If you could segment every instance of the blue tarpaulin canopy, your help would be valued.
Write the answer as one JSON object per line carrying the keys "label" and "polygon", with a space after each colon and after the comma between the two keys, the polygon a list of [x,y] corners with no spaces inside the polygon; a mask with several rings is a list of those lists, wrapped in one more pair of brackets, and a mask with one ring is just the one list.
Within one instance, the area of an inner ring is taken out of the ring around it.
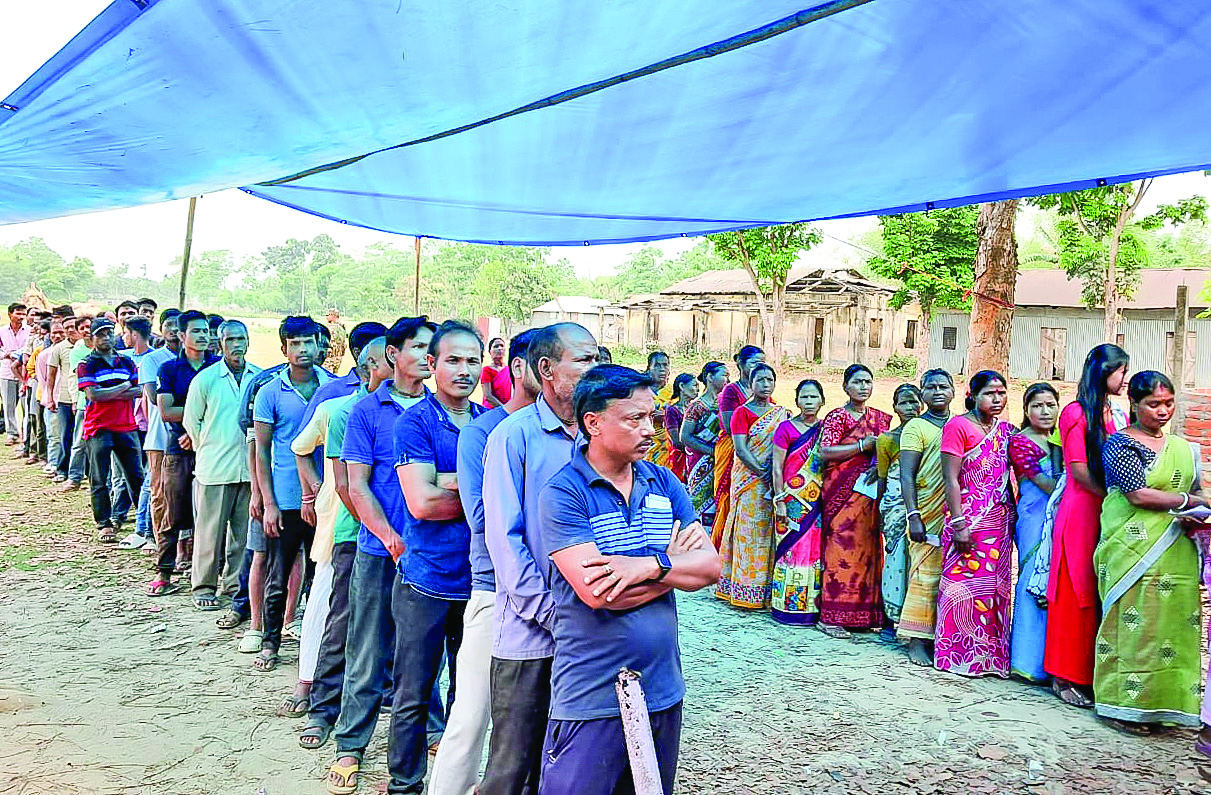
{"label": "blue tarpaulin canopy", "polygon": [[843,0],[805,8],[803,1],[719,2],[715,0],[498,0],[360,0],[353,4],[297,0],[117,0],[0,105],[0,224],[183,198],[238,186],[259,197],[342,222],[411,235],[511,244],[564,244],[645,240],[781,222],[894,212],[1079,188],[1211,166],[1211,5],[1204,0]]}

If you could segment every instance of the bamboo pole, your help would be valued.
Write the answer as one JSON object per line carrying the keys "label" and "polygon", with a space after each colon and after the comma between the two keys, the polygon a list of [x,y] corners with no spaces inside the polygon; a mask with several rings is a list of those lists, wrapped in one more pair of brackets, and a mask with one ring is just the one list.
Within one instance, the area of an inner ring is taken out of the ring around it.
{"label": "bamboo pole", "polygon": [[415,296],[414,315],[419,317],[420,313],[421,279],[421,237],[417,236],[415,240]]}
{"label": "bamboo pole", "polygon": [[1186,362],[1187,332],[1189,315],[1188,302],[1188,287],[1183,284],[1176,286],[1174,339],[1172,353],[1173,359],[1169,366],[1176,393],[1175,415],[1173,419],[1173,428],[1180,433],[1184,433],[1184,424],[1186,417],[1186,404],[1189,397],[1185,394],[1186,380]]}
{"label": "bamboo pole", "polygon": [[191,255],[192,240],[196,209],[197,197],[191,197],[189,201],[188,216],[179,287],[178,309],[184,312],[185,308],[187,278]]}
{"label": "bamboo pole", "polygon": [[635,795],[664,795],[651,729],[650,719],[639,673],[624,667],[619,673],[616,682],[616,692],[619,703]]}

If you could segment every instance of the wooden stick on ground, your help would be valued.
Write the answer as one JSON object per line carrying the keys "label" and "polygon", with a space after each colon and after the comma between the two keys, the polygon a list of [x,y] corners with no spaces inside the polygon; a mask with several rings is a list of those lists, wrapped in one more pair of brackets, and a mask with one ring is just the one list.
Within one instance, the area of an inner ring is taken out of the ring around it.
{"label": "wooden stick on ground", "polygon": [[636,795],[664,795],[652,734],[649,715],[639,673],[624,667],[619,672],[616,683],[616,689],[635,791]]}

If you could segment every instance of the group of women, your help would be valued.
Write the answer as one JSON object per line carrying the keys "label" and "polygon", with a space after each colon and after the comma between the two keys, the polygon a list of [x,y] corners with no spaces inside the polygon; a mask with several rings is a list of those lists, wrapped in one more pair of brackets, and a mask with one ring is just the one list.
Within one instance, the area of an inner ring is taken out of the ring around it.
{"label": "group of women", "polygon": [[[1119,731],[1146,735],[1170,726],[1202,727],[1195,747],[1211,756],[1211,707],[1201,707],[1201,583],[1211,514],[1200,484],[1198,447],[1164,431],[1175,410],[1174,386],[1164,374],[1147,370],[1128,378],[1128,355],[1106,343],[1087,356],[1076,400],[1061,409],[1056,388],[1041,382],[1026,389],[1021,425],[1007,422],[1008,381],[995,371],[980,371],[967,383],[963,412],[951,412],[956,386],[946,370],[928,370],[917,384],[901,384],[892,395],[896,418],[869,405],[874,377],[865,365],[853,364],[844,373],[845,403],[820,417],[827,396],[820,382],[809,378],[796,385],[794,413],[773,400],[777,376],[760,349],[746,345],[734,358],[740,377],[731,382],[726,364],[709,361],[697,379],[681,374],[668,389],[669,357],[653,353],[647,367],[658,383],[655,459],[682,477],[724,560],[716,596],[736,607],[769,611],[781,623],[816,627],[835,639],[877,629],[885,642],[904,642],[910,661],[967,676],[1011,676],[1051,686],[1063,703],[1090,709]],[[1127,392],[1129,416],[1111,400]]]}

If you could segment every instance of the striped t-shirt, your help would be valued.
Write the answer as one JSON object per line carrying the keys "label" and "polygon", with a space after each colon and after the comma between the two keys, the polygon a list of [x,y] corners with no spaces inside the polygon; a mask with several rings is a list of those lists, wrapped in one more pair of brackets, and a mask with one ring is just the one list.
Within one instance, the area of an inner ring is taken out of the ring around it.
{"label": "striped t-shirt", "polygon": [[[125,382],[133,386],[138,386],[137,368],[131,358],[115,352],[111,362],[94,351],[78,365],[77,373],[79,390],[83,393],[87,389],[105,389],[114,387]],[[136,429],[133,399],[125,400],[90,401],[85,414],[82,436],[87,440],[100,431],[128,432]]]}

